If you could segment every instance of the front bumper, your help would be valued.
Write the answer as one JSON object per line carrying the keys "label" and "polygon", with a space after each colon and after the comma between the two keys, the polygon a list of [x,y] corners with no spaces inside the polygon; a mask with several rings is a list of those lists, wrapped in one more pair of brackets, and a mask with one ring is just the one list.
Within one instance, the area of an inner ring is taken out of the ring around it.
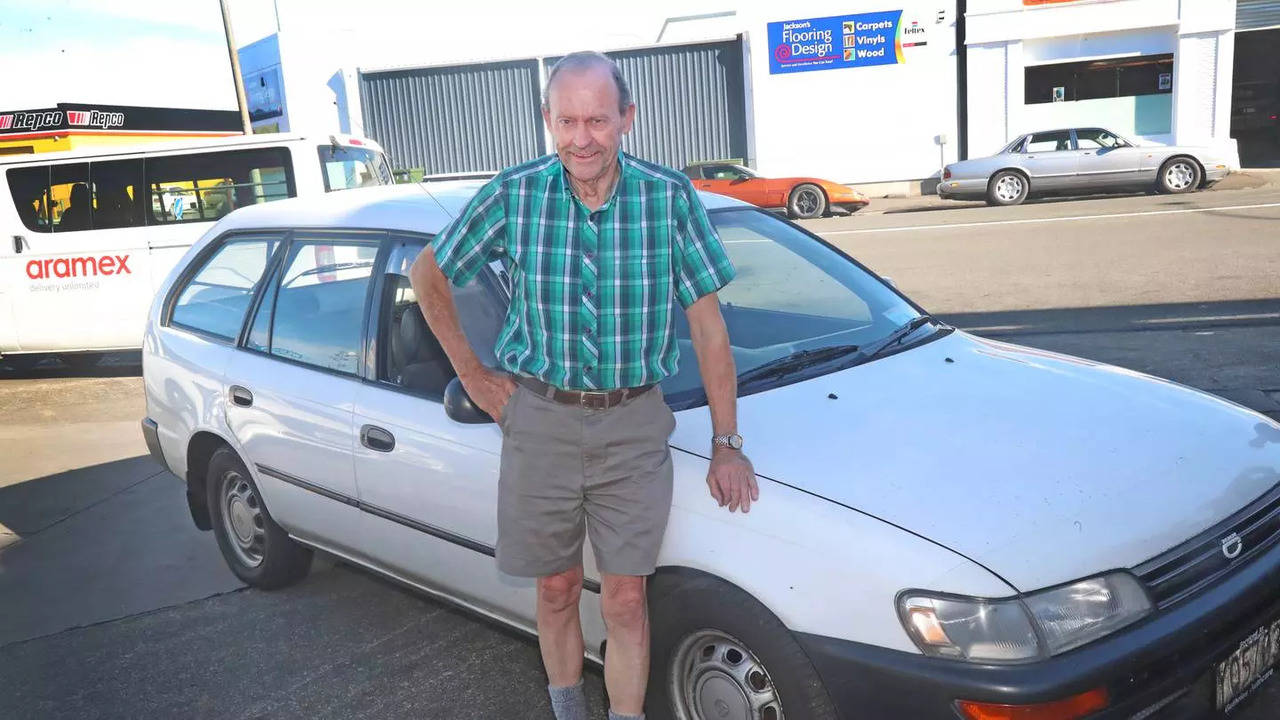
{"label": "front bumper", "polygon": [[1173,720],[1204,717],[1214,710],[1214,666],[1262,623],[1280,616],[1280,543],[1212,587],[1111,636],[1048,660],[1024,665],[980,665],[935,658],[816,635],[796,633],[796,637],[812,661],[843,718],[900,718],[954,720],[959,717],[953,703],[958,699],[1014,705],[1051,702],[1105,685],[1111,698],[1109,707],[1089,718],[1129,718],[1167,702],[1149,717]]}
{"label": "front bumper", "polygon": [[974,179],[962,179],[952,178],[952,179],[940,181],[937,187],[936,191],[941,199],[980,198],[984,197],[987,189],[987,182],[986,178]]}

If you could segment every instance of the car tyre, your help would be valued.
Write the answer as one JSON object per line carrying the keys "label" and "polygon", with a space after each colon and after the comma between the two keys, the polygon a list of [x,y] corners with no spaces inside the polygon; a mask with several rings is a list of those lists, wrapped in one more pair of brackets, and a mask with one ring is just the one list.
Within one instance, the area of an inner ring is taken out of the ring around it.
{"label": "car tyre", "polygon": [[246,584],[263,589],[277,589],[296,583],[308,574],[312,559],[312,551],[293,540],[272,518],[261,498],[260,492],[242,460],[232,448],[223,445],[210,456],[206,480],[207,499],[211,522],[220,550],[233,573]]}
{"label": "car tyre", "polygon": [[1161,166],[1157,180],[1157,186],[1160,192],[1170,194],[1175,194],[1195,191],[1199,187],[1202,177],[1199,165],[1195,160],[1185,156],[1171,158]]}
{"label": "car tyre", "polygon": [[827,209],[827,199],[825,194],[819,186],[809,183],[803,183],[793,188],[789,197],[787,209],[790,217],[796,219],[810,219],[822,217]]}
{"label": "car tyre", "polygon": [[[756,599],[729,584],[709,576],[663,573],[651,577],[649,588],[651,635],[651,662],[646,698],[646,715],[655,720],[700,720],[704,718],[785,718],[789,720],[837,720],[836,710],[815,668],[788,629]],[[750,712],[749,702],[757,702],[756,714]]]}
{"label": "car tyre", "polygon": [[1010,170],[1004,170],[995,174],[988,183],[987,196],[988,205],[1008,206],[1021,204],[1028,196],[1030,188],[1029,180],[1025,176],[1018,172]]}

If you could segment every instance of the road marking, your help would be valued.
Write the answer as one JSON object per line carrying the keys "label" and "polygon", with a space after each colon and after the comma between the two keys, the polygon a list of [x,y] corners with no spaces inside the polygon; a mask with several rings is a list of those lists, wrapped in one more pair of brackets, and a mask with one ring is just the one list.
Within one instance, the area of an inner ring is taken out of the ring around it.
{"label": "road marking", "polygon": [[1234,320],[1273,319],[1280,319],[1280,312],[1274,313],[1240,314],[1232,315],[1187,317],[1144,319],[1136,320],[1137,323],[1148,324],[1177,323]]}
{"label": "road marking", "polygon": [[1280,202],[1259,204],[1183,209],[1079,216],[1022,219],[964,223],[915,226],[904,226],[885,228],[875,228],[818,232],[821,236],[885,232],[901,232],[906,231],[948,229],[1002,225],[1081,221],[1113,218],[1192,213],[1263,208],[1280,207]]}

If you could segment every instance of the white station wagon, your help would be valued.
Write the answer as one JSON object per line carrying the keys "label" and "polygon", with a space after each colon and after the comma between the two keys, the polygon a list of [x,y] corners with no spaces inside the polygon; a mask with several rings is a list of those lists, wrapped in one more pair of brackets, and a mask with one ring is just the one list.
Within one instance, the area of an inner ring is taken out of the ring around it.
{"label": "white station wagon", "polygon": [[[720,295],[740,376],[740,424],[760,480],[760,500],[747,515],[720,509],[706,490],[710,422],[686,325],[678,327],[682,366],[661,385],[674,414],[675,499],[651,592],[653,646],[647,711],[652,718],[705,719],[1196,717],[1235,708],[1273,673],[1280,650],[1280,426],[1257,413],[1201,392],[1120,368],[975,337],[938,322],[856,261],[797,226],[731,199],[702,196],[740,274]],[[184,481],[195,525],[213,531],[231,569],[251,586],[276,588],[303,578],[317,548],[524,631],[534,632],[534,582],[500,574],[493,559],[501,430],[470,402],[420,312],[406,273],[414,257],[476,191],[474,182],[361,190],[254,206],[230,213],[197,242],[165,281],[150,311],[143,353],[147,414],[142,426],[152,454]],[[506,311],[509,267],[497,262],[457,295],[462,325],[487,363]],[[588,551],[582,617],[589,660],[603,657],[598,574]]]}

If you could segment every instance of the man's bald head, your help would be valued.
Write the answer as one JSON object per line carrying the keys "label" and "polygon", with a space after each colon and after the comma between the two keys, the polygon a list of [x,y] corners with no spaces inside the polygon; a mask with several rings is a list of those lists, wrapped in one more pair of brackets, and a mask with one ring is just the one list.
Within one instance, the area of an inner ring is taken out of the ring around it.
{"label": "man's bald head", "polygon": [[617,64],[609,57],[601,53],[593,51],[583,51],[569,54],[558,61],[551,69],[543,94],[543,108],[549,110],[551,91],[558,77],[563,74],[571,75],[592,71],[608,72],[617,90],[619,114],[625,115],[627,110],[633,103],[630,89]]}

